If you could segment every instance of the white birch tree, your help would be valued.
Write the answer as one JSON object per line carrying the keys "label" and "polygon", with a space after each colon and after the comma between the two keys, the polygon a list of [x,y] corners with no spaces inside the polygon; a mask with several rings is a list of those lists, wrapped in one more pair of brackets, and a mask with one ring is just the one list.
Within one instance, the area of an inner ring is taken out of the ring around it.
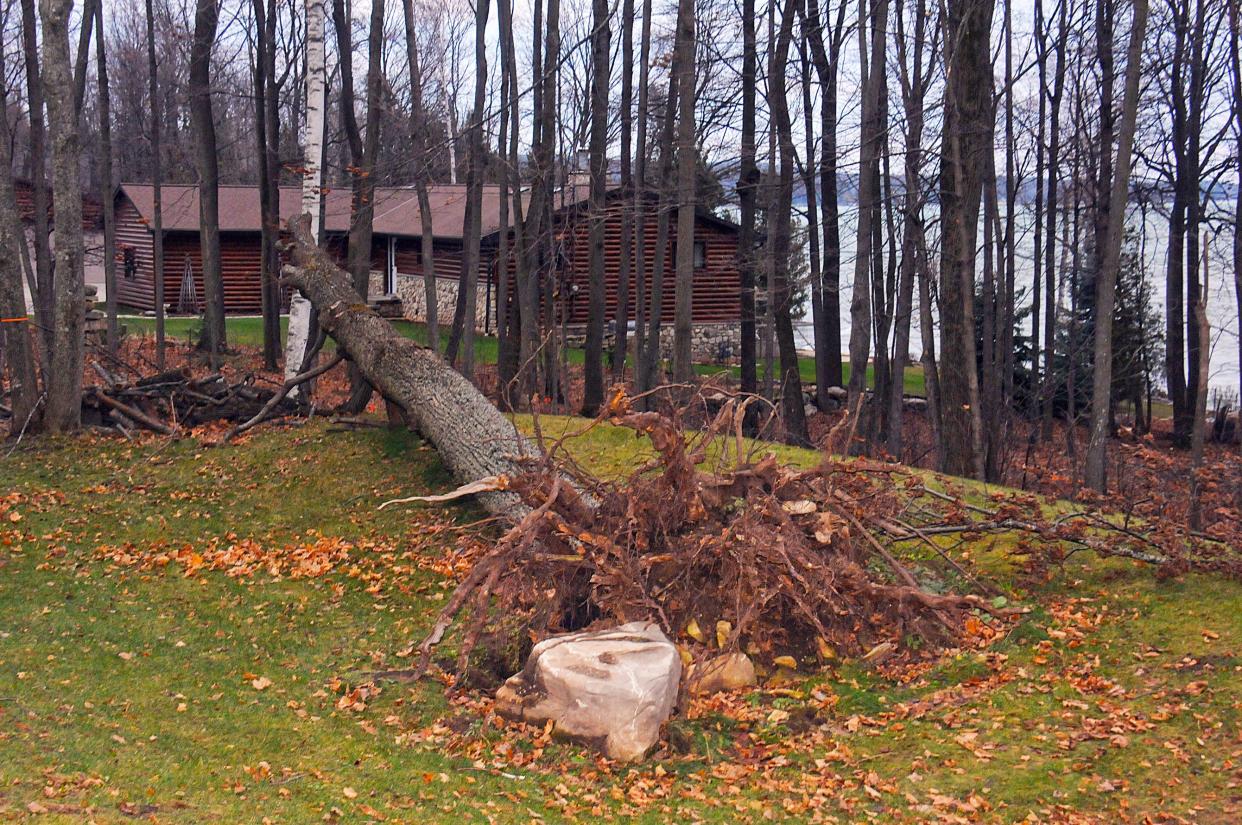
{"label": "white birch tree", "polygon": [[[318,243],[321,239],[320,214],[325,96],[325,0],[306,0],[306,66],[305,93],[306,116],[302,143],[304,154],[301,211],[310,215],[311,234]],[[298,290],[291,299],[289,323],[286,347],[285,376],[287,380],[299,374],[311,342],[312,317],[313,309],[309,301]],[[291,391],[291,396],[299,392],[299,387]]]}

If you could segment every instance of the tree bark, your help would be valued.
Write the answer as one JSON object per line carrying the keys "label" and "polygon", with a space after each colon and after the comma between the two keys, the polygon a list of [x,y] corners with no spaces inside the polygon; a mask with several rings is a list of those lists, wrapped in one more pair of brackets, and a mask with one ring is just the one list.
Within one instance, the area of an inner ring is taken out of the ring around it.
{"label": "tree bark", "polygon": [[[27,242],[20,221],[14,186],[11,147],[12,135],[7,118],[0,118],[0,357],[0,379],[7,367],[9,382],[10,433],[20,432],[22,428],[38,430],[40,424],[37,415],[40,405],[40,395],[37,380],[34,337],[28,319],[23,287],[22,248]],[[0,84],[0,111],[8,112],[9,103],[6,84]],[[0,66],[5,64],[3,43],[0,39]]]}
{"label": "tree bark", "polygon": [[742,114],[739,176],[737,186],[740,208],[740,224],[737,262],[740,274],[740,388],[743,393],[758,393],[756,312],[755,297],[757,263],[756,258],[756,204],[760,175],[756,161],[757,57],[755,0],[744,0],[742,13],[743,39],[742,70]]}
{"label": "tree bark", "polygon": [[679,0],[677,19],[678,35],[676,48],[680,53],[678,76],[677,200],[676,267],[674,321],[673,376],[677,382],[690,382],[694,376],[692,356],[692,325],[696,197],[695,188],[697,152],[695,142],[695,56],[696,32],[694,0]]}
{"label": "tree bark", "polygon": [[99,122],[100,188],[104,239],[103,258],[105,286],[105,304],[107,319],[107,350],[115,356],[119,343],[119,330],[117,312],[116,259],[116,233],[113,196],[114,182],[112,156],[111,117],[111,106],[102,10],[99,3],[95,3],[93,10],[96,49]]}
{"label": "tree bark", "polygon": [[1115,169],[1112,174],[1110,200],[1103,261],[1096,283],[1096,308],[1093,368],[1092,421],[1086,464],[1086,483],[1100,494],[1106,491],[1106,449],[1109,430],[1112,383],[1112,331],[1117,281],[1120,275],[1120,257],[1130,176],[1130,166],[1137,114],[1143,38],[1146,30],[1147,0],[1134,0],[1132,26],[1129,45]]}
{"label": "tree bark", "polygon": [[421,65],[416,36],[416,25],[413,12],[413,0],[403,0],[406,35],[407,60],[411,79],[411,126],[415,187],[420,217],[420,262],[423,273],[425,300],[425,315],[428,345],[434,351],[440,351],[440,338],[438,316],[438,295],[434,263],[433,219],[427,186],[430,176],[430,165],[427,148],[427,118],[423,101],[424,95]]}
{"label": "tree bark", "polygon": [[[635,211],[623,207],[621,223],[621,250],[612,364],[613,382],[621,382],[624,378],[629,345],[629,319],[631,312],[631,282],[634,270],[635,232]],[[633,133],[633,63],[634,59],[633,28],[635,13],[635,0],[622,0],[622,71],[621,90],[620,181],[622,193],[630,197],[634,191],[632,145]]]}
{"label": "tree bark", "polygon": [[822,98],[820,109],[821,123],[820,193],[823,205],[822,224],[821,302],[820,337],[824,343],[824,350],[816,352],[816,376],[817,400],[822,410],[829,404],[828,387],[843,385],[839,296],[841,263],[837,171],[837,83],[839,59],[846,32],[845,20],[846,2],[839,2],[835,27],[827,31],[827,7],[821,17],[818,0],[807,0],[807,12],[809,27],[808,38],[812,59],[821,88]]}
{"label": "tree bark", "polygon": [[900,461],[904,447],[904,373],[909,353],[914,287],[918,272],[918,250],[923,241],[923,194],[920,176],[925,95],[932,72],[930,66],[925,70],[923,63],[927,21],[926,0],[918,0],[914,12],[913,50],[906,46],[904,32],[904,10],[899,0],[896,16],[899,72],[905,116],[904,187],[903,221],[900,281],[897,294],[892,370],[896,387],[890,395],[887,434],[887,450]]}
{"label": "tree bark", "polygon": [[794,152],[790,115],[786,96],[785,75],[793,29],[793,22],[801,6],[800,0],[786,0],[775,50],[771,57],[769,72],[769,102],[778,135],[779,151],[778,189],[770,225],[772,236],[774,314],[781,372],[782,414],[787,438],[792,444],[809,445],[798,357],[795,345],[791,313],[792,293],[789,270]]}
{"label": "tree bark", "polygon": [[163,371],[165,364],[165,334],[164,241],[162,214],[162,188],[163,172],[161,135],[162,127],[160,121],[162,107],[158,104],[159,98],[158,78],[154,31],[155,25],[152,0],[145,0],[146,38],[148,73],[149,106],[151,119],[149,136],[151,152],[153,201],[152,214],[153,253],[152,260],[152,275],[154,283],[156,363],[158,371]]}
{"label": "tree bark", "polygon": [[[604,377],[602,357],[605,316],[605,250],[608,120],[608,95],[610,83],[610,41],[608,0],[592,0],[592,80],[590,96],[590,122],[589,164],[590,182],[589,205],[589,308],[585,347],[583,416],[595,417],[604,399]],[[626,322],[623,317],[617,331]]]}
{"label": "tree bark", "polygon": [[44,420],[47,429],[53,432],[75,431],[80,426],[82,374],[84,359],[84,286],[81,190],[79,179],[80,150],[77,113],[73,102],[73,79],[69,56],[68,23],[73,4],[72,0],[42,0],[40,7],[42,24],[43,78],[52,145],[53,199],[56,206],[55,282],[54,286],[52,348],[49,356],[46,382],[47,402]]}
{"label": "tree bark", "polygon": [[[321,238],[319,222],[320,218],[325,105],[325,46],[324,37],[325,9],[324,0],[305,0],[306,28],[305,57],[305,120],[302,141],[303,149],[301,211],[310,216],[310,235],[318,242]],[[285,381],[301,373],[308,350],[312,345],[312,330],[315,324],[313,307],[304,296],[295,293],[291,299],[285,357]],[[302,385],[291,390],[291,398],[311,394],[311,385]]]}
{"label": "tree bark", "polygon": [[[463,376],[447,365],[436,353],[399,334],[387,321],[365,306],[346,274],[337,268],[328,255],[318,247],[311,232],[309,216],[304,215],[289,222],[292,264],[285,269],[286,280],[300,290],[318,308],[320,323],[380,394],[401,406],[420,431],[432,444],[457,481],[464,484],[492,476],[514,476],[522,472],[521,459],[535,457],[537,450],[515,429],[514,425]],[[515,493],[499,491],[479,494],[479,502],[493,514],[510,519],[520,510]]]}
{"label": "tree bark", "polygon": [[195,164],[198,177],[200,216],[200,243],[205,315],[200,347],[207,351],[213,364],[226,349],[225,309],[220,254],[218,152],[212,100],[210,61],[218,24],[218,0],[197,0],[194,33],[191,45],[189,78],[190,110],[195,136]]}
{"label": "tree bark", "polygon": [[44,81],[40,69],[35,0],[21,0],[23,52],[27,91],[27,103],[30,132],[30,171],[32,194],[35,264],[35,287],[33,293],[36,320],[42,334],[44,370],[48,368],[47,362],[54,347],[54,276],[50,237],[49,209],[50,201],[46,172],[47,156],[44,92]]}
{"label": "tree bark", "polygon": [[468,379],[474,376],[474,347],[477,310],[477,285],[479,273],[483,170],[483,123],[485,115],[487,80],[486,32],[490,3],[478,1],[475,5],[475,86],[473,110],[469,127],[467,167],[467,196],[463,229],[463,254],[453,328],[451,333],[447,356]]}
{"label": "tree bark", "polygon": [[947,471],[958,476],[984,477],[974,316],[974,265],[984,152],[992,152],[992,85],[989,40],[993,6],[986,0],[948,0],[945,24],[946,62],[945,104],[940,181],[940,200],[942,220],[941,263],[941,302],[942,336],[941,375],[943,446]]}
{"label": "tree bark", "polygon": [[869,57],[862,61],[863,92],[860,155],[856,257],[851,303],[850,357],[851,374],[848,386],[848,409],[856,409],[859,398],[866,389],[872,323],[870,278],[882,276],[879,271],[871,272],[872,263],[874,210],[879,194],[877,190],[880,148],[883,137],[880,127],[880,90],[885,81],[885,29],[888,5],[887,0],[870,0],[870,13],[867,15],[868,3],[864,1],[860,5],[859,35],[860,51],[867,53],[867,31],[870,27],[870,44]]}
{"label": "tree bark", "polygon": [[[375,183],[375,160],[379,145],[382,113],[384,21],[385,0],[372,0],[368,45],[368,68],[366,80],[366,115],[364,135],[358,124],[351,62],[347,60],[341,62],[341,115],[351,158],[351,216],[347,250],[348,267],[355,289],[364,299],[368,298],[372,257]],[[373,390],[352,364],[349,370],[351,390],[342,410],[351,413],[363,411],[370,399]],[[344,0],[334,0],[333,15],[339,54],[352,54],[352,23],[346,12]]]}

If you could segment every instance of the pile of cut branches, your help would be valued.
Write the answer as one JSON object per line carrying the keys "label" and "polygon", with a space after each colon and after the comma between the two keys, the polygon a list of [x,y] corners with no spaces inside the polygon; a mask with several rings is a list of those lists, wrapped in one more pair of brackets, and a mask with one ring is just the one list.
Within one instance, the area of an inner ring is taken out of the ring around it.
{"label": "pile of cut branches", "polygon": [[83,422],[88,425],[119,429],[126,433],[140,428],[171,436],[184,429],[215,421],[248,421],[261,414],[292,414],[300,409],[299,404],[285,398],[284,393],[256,385],[253,375],[232,382],[218,372],[196,378],[187,369],[168,371],[124,383],[110,374],[104,374],[102,383],[86,387],[83,396]]}
{"label": "pile of cut branches", "polygon": [[[909,499],[886,473],[892,466],[826,459],[807,471],[783,466],[770,454],[752,461],[741,433],[747,402],[740,398],[728,402],[707,429],[687,434],[672,417],[630,410],[626,398],[615,394],[606,417],[650,439],[655,457],[620,481],[601,481],[571,460],[559,440],[523,475],[491,482],[517,492],[530,509],[473,568],[454,593],[420,650],[416,676],[425,672],[433,650],[459,615],[466,612],[457,667],[465,673],[472,650],[495,627],[536,637],[604,622],[654,619],[673,636],[701,626],[717,630],[719,649],[742,649],[769,660],[788,655],[804,659],[857,654],[884,643],[902,644],[917,638],[929,649],[957,640],[968,614],[1004,616],[988,595],[933,592],[877,538],[900,516]],[[516,615],[524,626],[512,627]]]}

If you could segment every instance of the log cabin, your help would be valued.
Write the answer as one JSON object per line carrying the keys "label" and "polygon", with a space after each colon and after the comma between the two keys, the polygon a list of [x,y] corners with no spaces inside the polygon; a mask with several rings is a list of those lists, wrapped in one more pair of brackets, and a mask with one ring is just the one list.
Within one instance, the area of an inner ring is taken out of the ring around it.
{"label": "log cabin", "polygon": [[[736,355],[740,312],[737,225],[701,209],[696,219],[693,318],[696,356],[717,361]],[[421,221],[414,187],[382,187],[376,188],[370,300],[414,322],[425,320],[426,292],[421,263]],[[227,314],[261,313],[261,214],[257,186],[220,186],[221,259]],[[571,339],[585,328],[588,311],[590,218],[584,185],[570,186],[558,192],[554,206],[554,269],[563,322]],[[164,185],[161,190],[164,237],[164,292],[170,311],[200,312],[203,293],[199,236],[199,206],[197,185]],[[142,312],[154,310],[153,243],[153,187],[126,182],[115,193],[118,253],[118,299],[122,305]],[[430,185],[438,315],[443,322],[452,318],[463,257],[462,230],[466,197],[465,185]],[[501,229],[499,186],[485,185],[483,199],[476,328],[485,334],[496,330],[498,279],[512,277],[513,263],[503,267],[497,259]],[[622,216],[635,205],[617,186],[608,192],[605,225],[607,319],[615,320],[620,271]],[[349,189],[332,189],[325,192],[323,207],[325,242],[343,263],[351,214]],[[671,222],[663,292],[663,318],[671,326],[674,301],[675,220]],[[644,277],[649,295],[655,258],[657,220],[653,203],[644,220]],[[300,189],[281,188],[280,213],[283,222],[300,210]],[[631,261],[630,320],[634,321],[636,285],[633,281],[637,261]]]}

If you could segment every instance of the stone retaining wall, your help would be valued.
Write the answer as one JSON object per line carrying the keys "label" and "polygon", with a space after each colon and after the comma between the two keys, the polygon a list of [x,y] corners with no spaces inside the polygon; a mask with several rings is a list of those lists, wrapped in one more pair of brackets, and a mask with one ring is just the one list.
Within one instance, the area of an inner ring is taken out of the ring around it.
{"label": "stone retaining wall", "polygon": [[[410,276],[398,273],[396,280],[397,295],[401,298],[403,315],[408,320],[421,322],[426,321],[426,290],[422,276]],[[436,285],[438,322],[443,326],[451,324],[457,299],[459,283],[457,279],[437,278]],[[483,331],[491,327],[487,322],[488,302],[488,289],[485,283],[480,282],[477,286],[475,322],[476,331]]]}

